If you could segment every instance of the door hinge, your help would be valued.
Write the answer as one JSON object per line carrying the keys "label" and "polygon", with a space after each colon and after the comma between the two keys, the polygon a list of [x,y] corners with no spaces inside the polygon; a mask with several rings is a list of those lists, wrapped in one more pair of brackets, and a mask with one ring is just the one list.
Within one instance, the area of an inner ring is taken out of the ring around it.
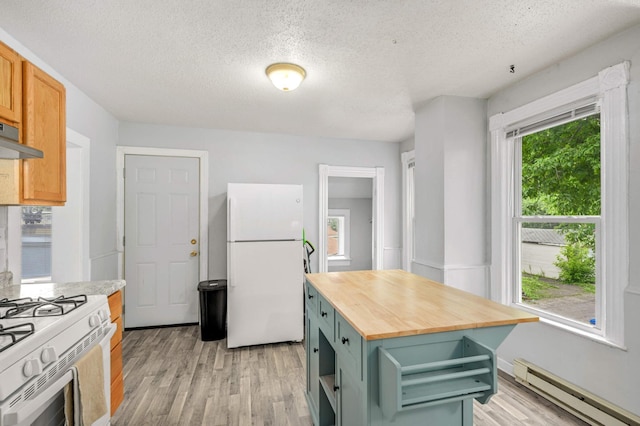
{"label": "door hinge", "polygon": [[122,314],[125,314],[126,307],[127,306],[123,304],[122,309]]}
{"label": "door hinge", "polygon": [[123,242],[122,243],[124,248],[126,240],[126,236],[123,236]]}

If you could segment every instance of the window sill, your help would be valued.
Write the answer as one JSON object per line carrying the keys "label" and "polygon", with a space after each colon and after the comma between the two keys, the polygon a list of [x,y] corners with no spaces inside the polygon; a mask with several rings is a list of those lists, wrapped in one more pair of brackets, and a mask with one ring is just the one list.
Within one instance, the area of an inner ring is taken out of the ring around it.
{"label": "window sill", "polygon": [[514,303],[510,306],[531,313],[540,317],[540,323],[548,325],[552,327],[557,328],[575,335],[580,336],[593,341],[607,346],[625,351],[627,351],[627,347],[609,340],[603,336],[590,331],[584,330],[545,316],[545,312],[531,308],[525,305]]}
{"label": "window sill", "polygon": [[350,266],[351,262],[351,258],[343,256],[336,256],[334,257],[329,257],[328,260],[329,265],[336,266]]}
{"label": "window sill", "polygon": [[35,278],[23,279],[20,284],[45,284],[52,283],[52,277],[38,277],[40,278]]}

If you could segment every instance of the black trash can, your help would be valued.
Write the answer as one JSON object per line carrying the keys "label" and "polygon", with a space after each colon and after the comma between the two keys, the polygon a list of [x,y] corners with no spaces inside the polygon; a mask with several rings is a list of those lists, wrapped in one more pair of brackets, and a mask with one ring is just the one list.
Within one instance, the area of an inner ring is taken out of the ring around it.
{"label": "black trash can", "polygon": [[200,282],[198,286],[198,290],[200,295],[200,315],[201,341],[212,341],[222,339],[226,337],[226,322],[227,300],[227,280],[220,279],[218,280],[211,280]]}

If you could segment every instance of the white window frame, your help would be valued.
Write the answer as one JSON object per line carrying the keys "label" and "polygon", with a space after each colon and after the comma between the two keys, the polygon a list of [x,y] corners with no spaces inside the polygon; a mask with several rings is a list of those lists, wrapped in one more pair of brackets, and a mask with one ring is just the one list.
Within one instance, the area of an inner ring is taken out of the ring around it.
{"label": "white window frame", "polygon": [[628,274],[629,263],[628,256],[628,131],[627,87],[629,78],[629,62],[624,62],[603,70],[595,77],[505,113],[496,114],[490,118],[489,127],[491,134],[491,187],[492,191],[491,208],[491,249],[492,255],[491,278],[491,298],[496,301],[523,309],[528,309],[523,305],[515,303],[513,280],[516,271],[513,222],[514,217],[516,180],[514,144],[507,140],[507,131],[515,126],[536,122],[557,114],[566,106],[574,106],[594,98],[600,103],[601,131],[601,192],[602,202],[601,225],[601,246],[602,262],[600,270],[602,287],[602,306],[600,332],[596,329],[587,330],[559,320],[552,315],[535,311],[541,318],[541,322],[624,349],[624,290],[629,281]]}
{"label": "white window frame", "polygon": [[342,255],[328,256],[328,261],[330,266],[350,266],[351,262],[350,249],[350,209],[328,209],[328,219],[334,217],[341,218],[342,224],[343,225],[342,232],[340,239]]}
{"label": "white window frame", "polygon": [[[410,164],[415,164],[415,150],[401,153],[402,171],[402,182],[403,188],[402,192],[403,200],[402,206],[403,212],[403,269],[411,273],[412,262],[415,257],[415,244],[414,240],[415,232],[415,165],[410,168]],[[410,175],[409,172],[412,167],[414,174]]]}

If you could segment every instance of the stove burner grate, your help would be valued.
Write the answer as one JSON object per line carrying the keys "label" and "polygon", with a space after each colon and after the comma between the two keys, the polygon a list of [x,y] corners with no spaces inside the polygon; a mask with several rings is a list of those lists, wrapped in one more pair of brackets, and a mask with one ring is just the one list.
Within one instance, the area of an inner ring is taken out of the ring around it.
{"label": "stove burner grate", "polygon": [[25,323],[21,324],[7,327],[3,327],[0,323],[0,353],[12,346],[34,333],[35,328],[33,323]]}
{"label": "stove burner grate", "polygon": [[0,318],[21,318],[34,317],[57,316],[63,315],[68,313],[87,302],[87,295],[77,295],[69,297],[61,296],[54,298],[46,298],[40,297],[35,300],[28,298],[9,300],[4,299],[0,301],[0,308],[8,308]]}

